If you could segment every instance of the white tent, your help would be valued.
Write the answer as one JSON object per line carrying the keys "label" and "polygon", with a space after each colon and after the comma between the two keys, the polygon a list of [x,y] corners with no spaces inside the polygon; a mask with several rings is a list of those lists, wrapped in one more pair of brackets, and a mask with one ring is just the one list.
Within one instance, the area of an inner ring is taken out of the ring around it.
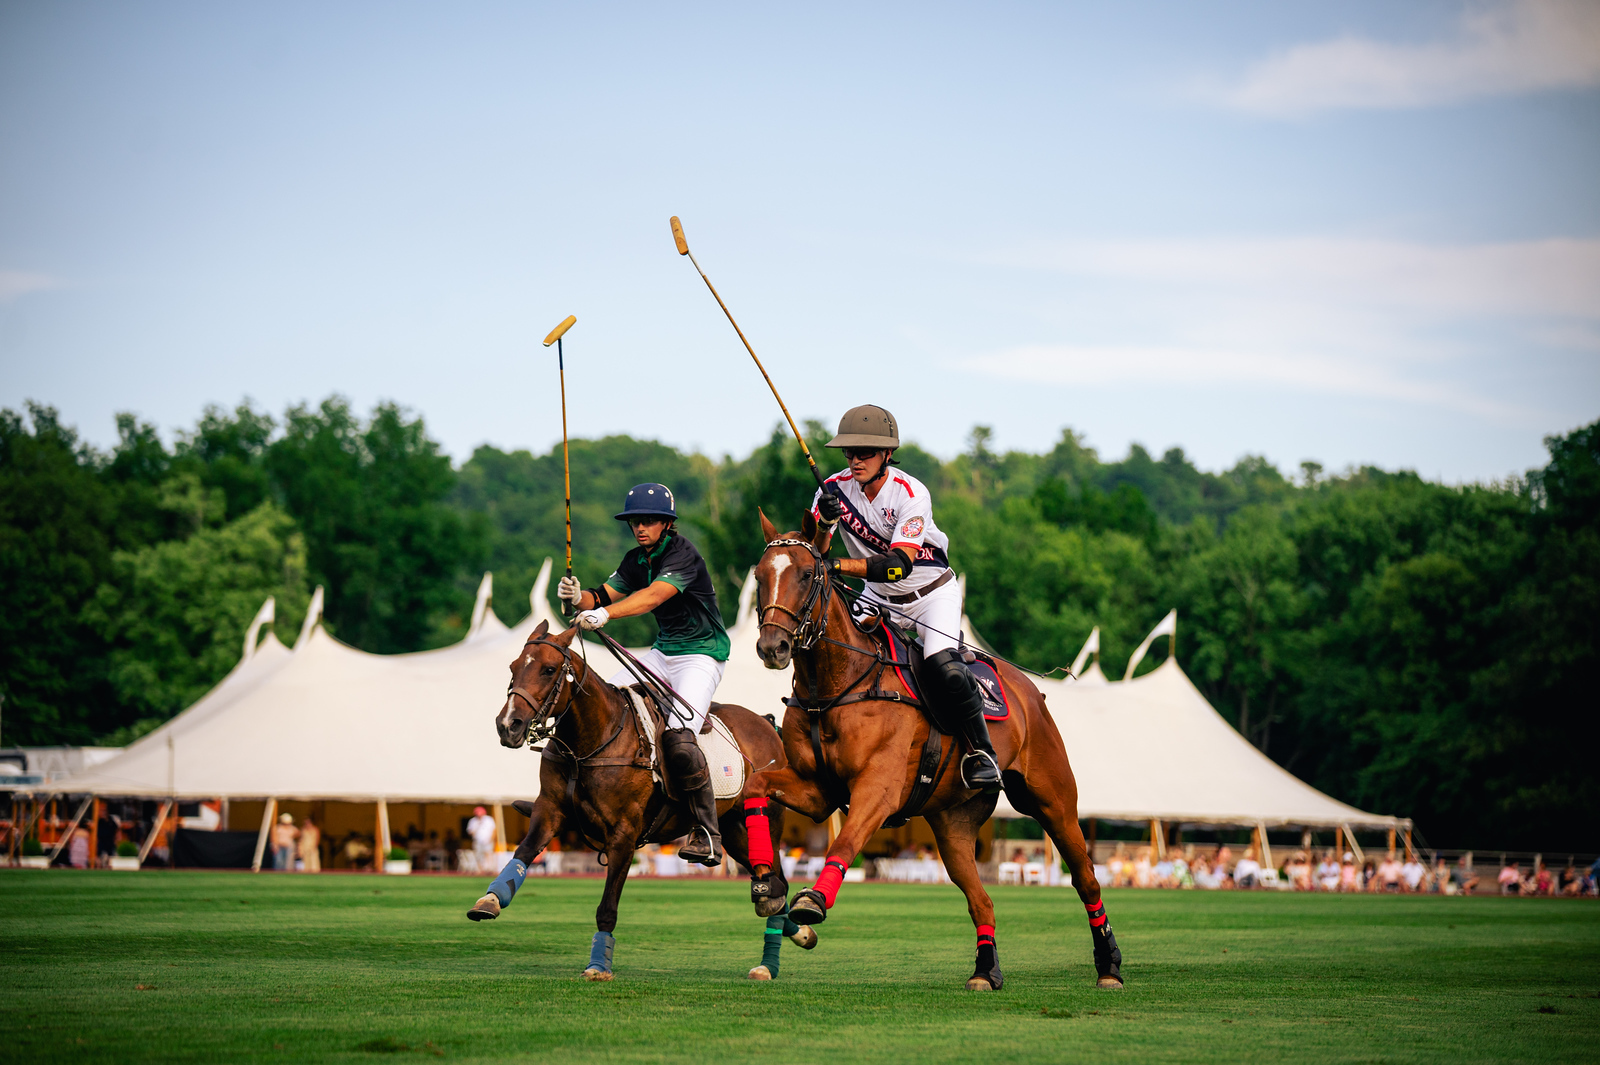
{"label": "white tent", "polygon": [[[256,647],[255,632],[272,617],[270,602],[253,625],[241,664],[195,705],[103,764],[52,785],[52,792],[199,799],[225,797],[489,803],[534,795],[537,789],[538,755],[501,747],[492,722],[504,698],[509,666],[530,630],[542,619],[560,627],[545,599],[550,573],[548,560],[532,593],[532,614],[515,628],[506,628],[489,608],[491,585],[486,575],[465,640],[449,648],[387,657],[368,654],[338,643],[319,626],[320,592],[292,652],[270,634]],[[1111,683],[1080,655],[1078,681],[1036,680],[1065,739],[1079,788],[1083,817],[1258,825],[1406,827],[1408,820],[1360,812],[1309,787],[1261,754],[1221,718],[1171,659],[1145,677]],[[764,668],[755,654],[754,580],[745,580],[731,637],[732,652],[718,697],[781,720],[791,675]],[[590,664],[605,677],[621,667],[603,647],[584,644]],[[1175,630],[1175,613],[1164,620],[1151,637]],[[1019,816],[1002,797],[997,815]]]}
{"label": "white tent", "polygon": [[[1146,676],[1109,683],[1095,661],[1084,669],[1083,660],[1099,649],[1096,628],[1073,667],[1080,680],[1042,680],[1034,678],[1063,737],[1079,790],[1079,813],[1085,818],[1262,826],[1409,828],[1409,819],[1364,812],[1321,793],[1283,769],[1240,735],[1210,704],[1171,657]],[[1176,634],[1175,610],[1160,622],[1131,658],[1125,676],[1131,676],[1156,636]],[[997,816],[1018,816],[1003,798]]]}

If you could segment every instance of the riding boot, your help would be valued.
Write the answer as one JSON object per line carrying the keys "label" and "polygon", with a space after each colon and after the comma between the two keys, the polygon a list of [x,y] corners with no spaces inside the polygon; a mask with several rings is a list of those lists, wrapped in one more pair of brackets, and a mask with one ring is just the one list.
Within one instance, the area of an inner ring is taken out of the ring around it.
{"label": "riding boot", "polygon": [[1000,770],[983,713],[984,703],[978,684],[958,650],[952,648],[937,652],[925,660],[924,671],[937,690],[950,722],[959,728],[970,749],[959,764],[963,783],[970,788],[986,789],[999,788],[1001,784]]}
{"label": "riding boot", "polygon": [[685,861],[710,866],[722,864],[723,849],[713,787],[708,766],[694,734],[689,728],[665,730],[662,735],[663,760],[684,804],[696,822],[679,854]]}

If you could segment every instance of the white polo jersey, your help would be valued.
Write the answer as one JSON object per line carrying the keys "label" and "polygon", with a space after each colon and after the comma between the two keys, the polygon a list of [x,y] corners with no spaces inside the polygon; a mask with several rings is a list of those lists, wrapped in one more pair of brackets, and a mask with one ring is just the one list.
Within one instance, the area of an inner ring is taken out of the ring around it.
{"label": "white polo jersey", "polygon": [[[855,482],[848,469],[828,478],[828,484],[838,486],[845,511],[835,532],[843,534],[848,555],[857,559],[888,552],[895,543],[917,545],[912,573],[896,583],[868,583],[867,589],[877,596],[902,595],[921,589],[941,577],[949,567],[947,553],[948,539],[933,522],[930,494],[921,481],[890,466],[875,499],[868,500],[862,486]],[[820,518],[815,505],[821,494],[820,488],[814,497],[813,515]]]}

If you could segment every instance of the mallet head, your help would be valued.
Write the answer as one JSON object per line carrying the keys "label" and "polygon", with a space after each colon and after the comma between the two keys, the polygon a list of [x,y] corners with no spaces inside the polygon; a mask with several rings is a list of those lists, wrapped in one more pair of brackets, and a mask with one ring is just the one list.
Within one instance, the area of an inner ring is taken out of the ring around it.
{"label": "mallet head", "polygon": [[558,340],[575,324],[576,320],[575,316],[569,316],[551,331],[543,341],[543,345],[547,347],[553,344]]}
{"label": "mallet head", "polygon": [[670,220],[673,235],[677,250],[680,255],[687,255],[689,250],[685,236],[678,216],[672,216]]}

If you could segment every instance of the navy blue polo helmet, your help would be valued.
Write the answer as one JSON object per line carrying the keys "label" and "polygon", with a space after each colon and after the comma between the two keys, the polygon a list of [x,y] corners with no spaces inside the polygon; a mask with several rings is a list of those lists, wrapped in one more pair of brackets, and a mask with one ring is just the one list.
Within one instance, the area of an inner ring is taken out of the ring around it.
{"label": "navy blue polo helmet", "polygon": [[634,486],[628,493],[622,511],[614,516],[618,520],[648,517],[660,517],[672,522],[677,518],[673,493],[667,486],[657,483],[647,483]]}

